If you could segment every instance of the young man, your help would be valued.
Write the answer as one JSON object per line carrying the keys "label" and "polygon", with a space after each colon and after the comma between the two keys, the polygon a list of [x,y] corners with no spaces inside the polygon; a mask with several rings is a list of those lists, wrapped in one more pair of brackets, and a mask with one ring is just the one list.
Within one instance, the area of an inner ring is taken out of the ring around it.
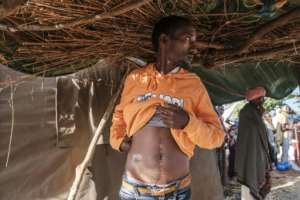
{"label": "young man", "polygon": [[249,101],[240,112],[238,130],[238,135],[236,147],[235,168],[238,180],[242,185],[242,200],[254,200],[252,199],[263,200],[270,191],[271,186],[269,172],[272,166],[270,156],[267,132],[267,130],[263,121],[262,116],[264,112],[263,103],[266,92],[263,87],[256,87],[256,88],[249,90],[246,95],[246,99]]}
{"label": "young man", "polygon": [[189,174],[189,160],[192,156],[195,145],[205,148],[212,149],[222,145],[224,137],[223,131],[217,116],[213,109],[210,99],[202,82],[195,74],[189,72],[183,68],[190,48],[195,40],[196,32],[191,23],[188,19],[176,16],[170,16],[162,19],[156,24],[153,31],[152,40],[154,48],[157,53],[156,63],[149,64],[143,68],[135,70],[127,77],[121,97],[120,103],[116,106],[112,121],[110,141],[113,148],[122,152],[128,152],[120,196],[121,199],[179,199],[183,200],[190,199],[191,193],[190,188],[191,178]]}

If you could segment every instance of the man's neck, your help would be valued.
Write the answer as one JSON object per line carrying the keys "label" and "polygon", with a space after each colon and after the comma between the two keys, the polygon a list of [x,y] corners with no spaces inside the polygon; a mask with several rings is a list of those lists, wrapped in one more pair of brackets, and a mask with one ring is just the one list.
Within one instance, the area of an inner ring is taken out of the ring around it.
{"label": "man's neck", "polygon": [[155,66],[156,70],[162,74],[175,73],[179,70],[180,66],[178,64],[172,63],[167,63],[166,66],[162,66],[164,65],[158,62],[156,62]]}
{"label": "man's neck", "polygon": [[262,116],[264,112],[265,109],[264,109],[263,105],[252,101],[250,101],[249,104],[253,106],[257,111],[260,116]]}

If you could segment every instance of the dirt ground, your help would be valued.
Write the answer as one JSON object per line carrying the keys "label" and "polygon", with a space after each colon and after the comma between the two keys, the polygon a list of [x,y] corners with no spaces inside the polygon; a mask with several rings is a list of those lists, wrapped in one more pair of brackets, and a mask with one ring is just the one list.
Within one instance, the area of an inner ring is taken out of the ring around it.
{"label": "dirt ground", "polygon": [[[281,172],[274,170],[272,173],[272,189],[271,193],[267,196],[266,200],[300,200],[300,173],[295,172],[291,170],[285,172]],[[240,200],[240,186],[237,182],[233,181],[226,187],[225,188],[225,200]]]}

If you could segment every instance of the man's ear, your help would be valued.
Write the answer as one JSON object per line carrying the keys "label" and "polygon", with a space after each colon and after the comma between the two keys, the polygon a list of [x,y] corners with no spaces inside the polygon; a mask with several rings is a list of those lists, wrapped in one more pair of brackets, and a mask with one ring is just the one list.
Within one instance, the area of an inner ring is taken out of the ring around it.
{"label": "man's ear", "polygon": [[161,46],[166,46],[167,42],[168,42],[169,38],[166,34],[161,34],[159,40],[160,47]]}

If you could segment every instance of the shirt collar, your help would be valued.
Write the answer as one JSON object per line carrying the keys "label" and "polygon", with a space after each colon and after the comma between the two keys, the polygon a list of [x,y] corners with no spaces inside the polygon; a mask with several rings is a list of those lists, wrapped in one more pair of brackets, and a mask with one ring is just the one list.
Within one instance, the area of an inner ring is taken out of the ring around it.
{"label": "shirt collar", "polygon": [[[168,73],[165,75],[170,74],[174,74],[180,71],[181,68],[182,67],[178,66],[176,67]],[[156,64],[152,64],[152,69],[158,73],[158,74],[163,75],[161,73],[156,70],[155,65]]]}

